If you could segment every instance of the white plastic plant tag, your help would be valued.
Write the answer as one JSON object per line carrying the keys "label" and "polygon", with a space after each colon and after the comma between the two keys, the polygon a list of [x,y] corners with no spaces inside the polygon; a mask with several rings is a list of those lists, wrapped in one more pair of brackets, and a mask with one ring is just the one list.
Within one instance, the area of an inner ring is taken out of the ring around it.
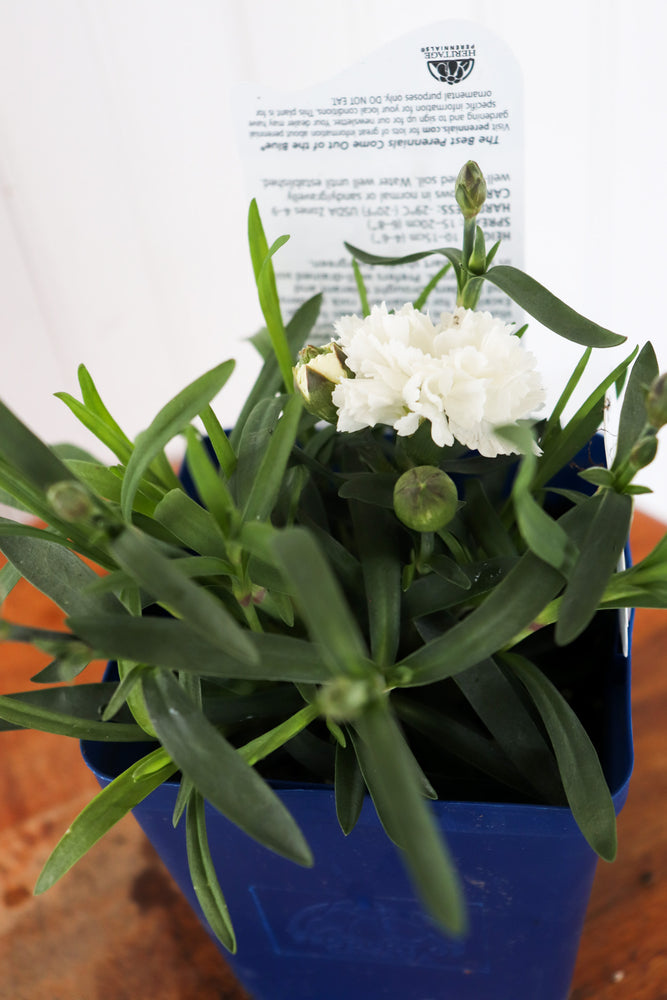
{"label": "white plastic plant tag", "polygon": [[[329,81],[297,93],[263,90],[245,83],[235,95],[237,125],[249,196],[256,196],[269,241],[287,232],[292,237],[274,259],[286,318],[308,297],[320,291],[325,292],[320,329],[339,316],[360,311],[359,298],[345,241],[367,252],[392,257],[461,244],[463,222],[454,197],[454,182],[461,167],[469,158],[478,162],[487,179],[488,197],[479,219],[487,240],[487,252],[498,239],[503,241],[494,262],[523,266],[523,136],[522,85],[517,60],[502,40],[472,22],[453,20],[424,27],[388,45]],[[371,303],[385,301],[393,308],[412,300],[447,261],[437,255],[400,267],[361,267]],[[480,306],[509,321],[521,322],[521,312],[489,282],[481,295]],[[448,274],[427,303],[433,314],[452,307],[455,296],[453,275]]]}

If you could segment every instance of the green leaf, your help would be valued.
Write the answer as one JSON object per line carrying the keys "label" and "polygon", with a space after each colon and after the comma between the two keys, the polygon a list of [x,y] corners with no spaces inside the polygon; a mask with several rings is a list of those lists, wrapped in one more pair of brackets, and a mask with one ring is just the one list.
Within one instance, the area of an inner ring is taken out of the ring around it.
{"label": "green leaf", "polygon": [[177,563],[163,555],[149,538],[133,527],[128,527],[108,545],[122,569],[129,573],[139,586],[144,588],[167,609],[183,618],[197,631],[244,662],[255,663],[257,658],[255,651],[249,641],[247,630],[241,627],[219,601],[205,588],[199,585],[179,571]]}
{"label": "green leaf", "polygon": [[604,493],[595,517],[581,546],[580,555],[571,575],[562,600],[555,632],[555,640],[558,645],[566,645],[580,635],[592,619],[602,598],[606,585],[616,568],[628,537],[632,514],[633,502],[630,496],[609,490]]}
{"label": "green leaf", "polygon": [[523,701],[493,659],[490,658],[456,675],[455,682],[509,760],[544,800],[552,804],[561,805],[562,792],[554,759],[549,746]]}
{"label": "green leaf", "polygon": [[361,768],[379,816],[392,838],[400,845],[401,855],[417,891],[430,915],[452,935],[464,935],[467,925],[462,891],[456,871],[443,839],[437,828],[428,806],[421,794],[414,759],[397,724],[385,704],[376,703],[354,725],[361,739],[356,745],[362,752]]}
{"label": "green leaf", "polygon": [[357,500],[364,503],[382,507],[393,511],[393,491],[399,475],[394,472],[373,472],[350,473],[339,489],[338,494],[341,498]]}
{"label": "green leaf", "polygon": [[[280,391],[282,379],[276,358],[269,345],[270,352],[251,391],[246,398],[230,438],[232,444],[236,449],[247,418],[259,401],[270,398]],[[322,295],[318,294],[301,305],[287,324],[285,331],[291,359],[295,357],[298,351],[304,344],[308,335],[316,323],[321,306]]]}
{"label": "green leaf", "polygon": [[187,449],[186,454],[186,465],[192,476],[196,492],[205,508],[209,511],[220,528],[223,537],[228,537],[239,518],[228,486],[194,427],[187,427],[186,432]]}
{"label": "green leaf", "polygon": [[418,297],[414,301],[413,305],[416,310],[422,310],[431,293],[437,286],[443,277],[447,274],[451,267],[451,263],[448,263],[439,269],[433,277],[427,284]]}
{"label": "green leaf", "polygon": [[381,256],[369,253],[357,248],[346,242],[345,247],[352,256],[363,263],[374,265],[394,266],[412,263],[436,254],[444,256],[456,267],[461,267],[461,251],[456,248],[441,248],[423,251],[403,256]]}
{"label": "green leaf", "polygon": [[97,650],[99,654],[114,659],[118,658],[211,677],[319,683],[330,678],[331,673],[319,648],[306,640],[286,635],[248,632],[248,642],[255,656],[252,663],[235,657],[228,645],[203,635],[182,620],[158,617],[137,617],[124,613],[120,615],[76,616],[67,621],[68,626]]}
{"label": "green leaf", "polygon": [[353,259],[352,265],[356,284],[360,300],[362,315],[365,317],[370,314],[370,310],[365,283],[360,269],[356,260]]}
{"label": "green leaf", "polygon": [[302,528],[292,528],[279,533],[274,540],[273,545],[300,611],[314,641],[318,643],[327,662],[334,673],[344,672],[364,676],[368,670],[365,644],[357,623],[332,572],[328,563],[311,534]]}
{"label": "green leaf", "polygon": [[350,507],[365,588],[371,651],[375,663],[382,669],[394,662],[400,639],[401,605],[401,567],[395,519],[386,515],[384,511],[377,511],[362,503],[351,503]]}
{"label": "green leaf", "polygon": [[[41,688],[0,696],[0,718],[15,726],[47,732],[79,739],[126,742],[143,741],[150,738],[138,726],[126,721],[110,723],[100,721],[105,707],[117,685],[106,683]],[[4,728],[0,722],[0,730]]]}
{"label": "green leaf", "polygon": [[91,801],[73,822],[48,859],[38,879],[34,894],[44,893],[57,881],[114,825],[175,772],[176,768],[161,748],[143,758],[144,762],[149,761],[151,765],[147,772],[138,777],[136,763],[116,778]]}
{"label": "green leaf", "polygon": [[497,265],[486,272],[484,278],[494,284],[544,326],[568,340],[590,347],[612,347],[624,342],[626,338],[612,332],[581,316],[532,278],[515,268],[508,265]]}
{"label": "green leaf", "polygon": [[170,756],[203,796],[217,809],[246,833],[271,850],[301,865],[312,866],[312,855],[296,823],[278,797],[213,726],[206,717],[193,703],[171,673],[155,671],[142,680],[144,696],[151,720],[161,742]]}
{"label": "green leaf", "polygon": [[246,419],[242,433],[236,445],[238,460],[237,467],[231,484],[238,507],[243,509],[253,489],[259,468],[288,398],[284,395],[274,396],[259,401]]}
{"label": "green leaf", "polygon": [[22,576],[19,570],[11,563],[7,562],[0,570],[0,605],[2,605]]}
{"label": "green leaf", "polygon": [[539,712],[553,746],[566,795],[576,821],[590,845],[604,860],[613,861],[617,851],[616,824],[614,805],[595,748],[576,715],[556,688],[531,662],[516,654],[505,654],[504,658],[514,673],[525,687]]}
{"label": "green leaf", "polygon": [[67,467],[56,455],[53,450],[46,445],[0,401],[0,454],[13,469],[19,471],[27,481],[45,492],[52,484],[74,478]]}
{"label": "green leaf", "polygon": [[293,392],[292,359],[284,328],[276,284],[275,274],[271,257],[290,237],[282,236],[269,248],[262,224],[256,200],[252,199],[248,216],[248,236],[250,252],[260,304],[285,387],[288,393]]}
{"label": "green leaf", "polygon": [[546,604],[556,596],[564,581],[560,573],[540,560],[529,551],[488,595],[481,605],[437,639],[433,640],[405,658],[388,675],[389,684],[394,680],[398,686],[422,685],[453,676],[491,656],[531,623]]}
{"label": "green leaf", "polygon": [[225,431],[211,407],[207,406],[200,415],[203,424],[211,444],[219,466],[226,478],[230,477],[236,466],[237,458]]}
{"label": "green leaf", "polygon": [[211,858],[206,828],[205,801],[197,791],[192,791],[188,800],[186,816],[186,846],[189,869],[195,893],[204,915],[217,939],[232,953],[236,953],[236,941],[227,905],[220,887],[216,871]]}
{"label": "green leaf", "polygon": [[361,812],[366,788],[361,772],[358,766],[356,754],[352,742],[348,741],[345,748],[338,743],[336,747],[335,770],[335,791],[336,813],[339,824],[344,834],[349,835],[355,827]]}
{"label": "green leaf", "polygon": [[227,555],[226,541],[218,524],[213,516],[180,489],[174,489],[165,495],[156,508],[154,515],[157,521],[163,525],[188,548],[203,555],[225,559]]}
{"label": "green leaf", "polygon": [[498,428],[497,433],[518,447],[523,454],[512,489],[512,497],[519,530],[528,547],[542,560],[561,572],[564,576],[568,576],[575,564],[579,553],[577,547],[558,523],[549,516],[533,497],[531,490],[537,467],[537,458],[533,451],[534,439],[527,427],[514,426]]}
{"label": "green leaf", "polygon": [[582,377],[589,361],[592,355],[592,348],[588,347],[577,364],[564,389],[554,407],[545,427],[542,437],[543,445],[557,429],[559,425],[560,418],[565,408]]}
{"label": "green leaf", "polygon": [[301,396],[293,395],[287,402],[260,462],[243,511],[243,521],[268,520],[275,504],[283,481],[288,461],[295,442],[302,410]]}
{"label": "green leaf", "polygon": [[108,430],[109,434],[113,435],[118,442],[122,442],[125,453],[125,461],[131,452],[133,444],[112,416],[103,402],[91,375],[82,363],[78,370],[78,380],[82,395],[82,400],[88,411],[96,416]]}
{"label": "green leaf", "polygon": [[647,390],[659,373],[658,362],[652,345],[649,341],[644,346],[637,357],[629,377],[621,410],[616,452],[611,470],[617,470],[629,456],[635,444],[641,435],[647,422],[646,403]]}
{"label": "green leaf", "polygon": [[127,462],[132,452],[132,443],[128,444],[124,434],[120,435],[116,433],[98,413],[93,412],[83,403],[67,392],[56,392],[54,396],[62,401],[79,421],[83,425],[123,463]]}
{"label": "green leaf", "polygon": [[22,537],[0,536],[0,550],[22,575],[34,586],[49,597],[68,614],[79,613],[116,613],[122,611],[122,604],[111,594],[98,594],[90,592],[88,588],[100,578],[76,555],[62,545],[48,539],[48,535],[42,531],[43,537]]}
{"label": "green leaf", "polygon": [[130,519],[134,497],[144,475],[155,458],[160,454],[167,443],[184,429],[210,402],[222,388],[229,378],[234,368],[234,360],[229,360],[215,367],[188,385],[160,410],[147,429],[137,436],[134,449],[127,463],[126,474],[123,481],[121,506],[124,518]]}

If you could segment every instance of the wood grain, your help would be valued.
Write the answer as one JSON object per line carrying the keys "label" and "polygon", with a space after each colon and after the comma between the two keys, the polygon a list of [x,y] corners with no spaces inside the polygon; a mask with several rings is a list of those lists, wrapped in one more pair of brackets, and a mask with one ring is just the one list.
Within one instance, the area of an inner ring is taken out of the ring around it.
{"label": "wood grain", "polygon": [[[77,742],[41,733],[11,732],[0,736],[0,1000],[127,1000],[154,996],[164,1000],[248,1000],[217,949],[200,926],[132,817],[126,819],[104,838],[73,871],[43,897],[31,895],[37,874],[57,839],[98,786],[82,761]],[[636,763],[628,801],[619,821],[619,859],[612,865],[599,865],[574,979],[571,1000],[667,1000],[667,805],[667,614],[641,610],[636,616],[633,652],[633,709]],[[3,614],[13,620],[57,628],[62,619],[59,610],[22,582],[4,605]],[[10,644],[0,647],[0,692],[27,688],[31,677],[47,660],[27,648]],[[638,560],[664,534],[664,525],[638,514],[632,531],[633,555]]]}

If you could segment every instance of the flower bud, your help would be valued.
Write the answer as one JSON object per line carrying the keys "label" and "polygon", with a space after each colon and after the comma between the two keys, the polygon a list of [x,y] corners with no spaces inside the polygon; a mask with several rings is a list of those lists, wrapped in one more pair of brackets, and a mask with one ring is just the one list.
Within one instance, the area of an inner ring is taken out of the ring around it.
{"label": "flower bud", "polygon": [[83,484],[75,480],[54,482],[47,490],[47,500],[56,515],[62,520],[70,523],[83,521],[89,519],[95,511],[90,495]]}
{"label": "flower bud", "polygon": [[380,692],[378,684],[366,679],[359,679],[346,676],[340,676],[322,686],[318,694],[317,702],[320,709],[325,715],[338,722],[352,721],[360,716],[366,706],[378,696]]}
{"label": "flower bud", "polygon": [[407,471],[398,480],[394,488],[393,500],[395,512],[400,521],[410,528],[420,532],[434,532],[439,530],[452,520],[459,506],[458,498],[455,482],[446,473],[434,466],[418,466]]}
{"label": "flower bud", "polygon": [[649,388],[646,400],[647,421],[650,426],[657,430],[667,423],[667,372],[656,377]]}
{"label": "flower bud", "polygon": [[304,399],[306,409],[311,413],[331,423],[335,423],[339,417],[332,401],[332,394],[335,387],[343,378],[347,378],[351,373],[347,367],[345,355],[337,343],[332,342],[321,348],[309,346],[300,351],[297,363],[293,370],[295,387]]}
{"label": "flower bud", "polygon": [[458,175],[455,186],[455,197],[465,219],[472,219],[479,213],[486,199],[487,193],[487,186],[481,170],[475,161],[468,161],[461,169]]}

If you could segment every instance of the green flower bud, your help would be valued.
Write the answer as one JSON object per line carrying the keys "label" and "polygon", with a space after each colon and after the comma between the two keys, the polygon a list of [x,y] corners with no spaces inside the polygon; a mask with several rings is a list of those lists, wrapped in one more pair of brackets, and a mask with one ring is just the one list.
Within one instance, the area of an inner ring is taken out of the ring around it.
{"label": "green flower bud", "polygon": [[379,678],[377,682],[371,680],[354,678],[347,676],[340,676],[322,686],[318,694],[317,703],[323,714],[338,722],[352,721],[360,716],[366,706],[380,695]]}
{"label": "green flower bud", "polygon": [[309,345],[300,351],[296,366],[293,369],[295,387],[304,399],[306,409],[311,413],[331,423],[336,423],[338,418],[337,410],[332,401],[333,390],[342,379],[350,376],[351,372],[346,363],[345,355],[337,343],[332,342],[320,349]]}
{"label": "green flower bud", "polygon": [[475,161],[468,161],[461,169],[458,175],[455,186],[455,197],[465,219],[472,219],[479,213],[486,199],[487,193],[487,186],[481,170]]}
{"label": "green flower bud", "polygon": [[452,520],[459,506],[456,486],[451,477],[437,467],[429,466],[418,466],[407,471],[398,480],[394,488],[393,500],[395,512],[400,521],[410,528],[419,532],[434,532],[439,530]]}
{"label": "green flower bud", "polygon": [[55,482],[48,488],[46,496],[49,503],[55,514],[62,520],[70,523],[88,520],[94,514],[94,506],[90,495],[83,484],[75,480]]}
{"label": "green flower bud", "polygon": [[651,427],[657,430],[667,423],[667,372],[656,377],[649,388],[646,400],[647,421]]}

